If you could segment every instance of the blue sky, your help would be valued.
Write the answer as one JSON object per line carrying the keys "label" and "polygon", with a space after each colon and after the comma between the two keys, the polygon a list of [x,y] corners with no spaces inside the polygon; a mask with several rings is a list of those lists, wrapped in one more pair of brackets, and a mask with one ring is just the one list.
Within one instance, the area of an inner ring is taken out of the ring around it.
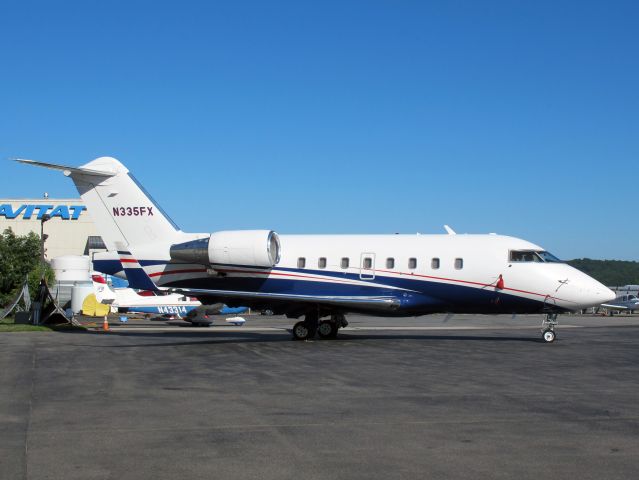
{"label": "blue sky", "polygon": [[468,233],[498,232],[533,240],[563,258],[589,257],[639,260],[639,225],[637,221],[639,169],[639,2],[500,1],[142,2],[5,2],[0,5],[0,155],[4,173],[0,179],[0,197],[78,196],[72,184],[60,174],[19,165],[4,159],[14,156],[77,165],[106,154],[122,160],[185,231],[270,228],[282,233],[344,233],[443,232],[443,223]]}

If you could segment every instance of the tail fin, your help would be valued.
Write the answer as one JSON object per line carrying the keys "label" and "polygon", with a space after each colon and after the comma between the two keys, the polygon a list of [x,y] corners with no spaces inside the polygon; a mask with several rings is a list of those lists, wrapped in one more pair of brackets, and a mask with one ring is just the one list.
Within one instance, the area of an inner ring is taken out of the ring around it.
{"label": "tail fin", "polygon": [[99,232],[109,250],[117,250],[116,243],[127,245],[141,245],[161,242],[174,243],[182,239],[182,233],[161,208],[135,179],[121,162],[112,157],[100,157],[80,167],[70,167],[29,160],[15,159],[19,162],[52,169],[61,170],[72,179],[87,207],[87,211],[94,221]]}
{"label": "tail fin", "polygon": [[122,248],[124,248],[120,243],[118,246],[118,254],[130,288],[153,291],[157,291],[159,290],[155,284],[131,253],[131,252]]}

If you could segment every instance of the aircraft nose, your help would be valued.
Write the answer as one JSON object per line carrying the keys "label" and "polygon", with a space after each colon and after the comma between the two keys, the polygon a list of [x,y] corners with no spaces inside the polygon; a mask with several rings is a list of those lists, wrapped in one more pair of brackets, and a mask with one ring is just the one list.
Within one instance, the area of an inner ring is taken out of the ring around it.
{"label": "aircraft nose", "polygon": [[582,298],[583,304],[589,306],[594,306],[609,302],[615,299],[617,295],[613,291],[594,279],[591,279],[587,284],[583,286],[582,293],[583,291]]}
{"label": "aircraft nose", "polygon": [[604,292],[601,294],[604,296],[604,300],[600,303],[606,303],[615,300],[617,296],[615,292],[610,289],[606,287]]}
{"label": "aircraft nose", "polygon": [[567,302],[566,306],[571,309],[583,309],[595,306],[612,301],[616,298],[617,294],[598,281],[584,273],[570,267],[567,273],[565,281],[560,281],[564,286],[559,291]]}

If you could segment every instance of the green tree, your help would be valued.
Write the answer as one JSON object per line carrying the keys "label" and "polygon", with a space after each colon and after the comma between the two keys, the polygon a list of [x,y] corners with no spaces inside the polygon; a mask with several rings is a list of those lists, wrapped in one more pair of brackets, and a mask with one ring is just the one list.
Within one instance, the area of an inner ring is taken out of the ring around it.
{"label": "green tree", "polygon": [[639,284],[639,262],[631,261],[609,260],[596,260],[585,258],[567,261],[567,263],[589,275],[608,286],[621,286],[635,284]]}
{"label": "green tree", "polygon": [[[0,305],[6,305],[14,296],[18,289],[22,286],[24,280],[28,275],[30,291],[33,297],[37,291],[39,282],[43,272],[43,267],[40,260],[41,250],[40,239],[33,231],[24,236],[17,236],[11,229],[7,229],[0,236]],[[54,272],[48,264],[44,268],[44,276],[50,286],[54,280]]]}

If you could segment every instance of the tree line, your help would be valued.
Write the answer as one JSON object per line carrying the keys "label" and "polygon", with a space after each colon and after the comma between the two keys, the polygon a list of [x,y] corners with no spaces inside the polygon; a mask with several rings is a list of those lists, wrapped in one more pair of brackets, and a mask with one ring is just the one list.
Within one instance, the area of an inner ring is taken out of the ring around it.
{"label": "tree line", "polygon": [[639,262],[633,261],[609,260],[596,260],[585,258],[566,261],[567,263],[574,267],[591,276],[605,285],[612,286],[639,285]]}

